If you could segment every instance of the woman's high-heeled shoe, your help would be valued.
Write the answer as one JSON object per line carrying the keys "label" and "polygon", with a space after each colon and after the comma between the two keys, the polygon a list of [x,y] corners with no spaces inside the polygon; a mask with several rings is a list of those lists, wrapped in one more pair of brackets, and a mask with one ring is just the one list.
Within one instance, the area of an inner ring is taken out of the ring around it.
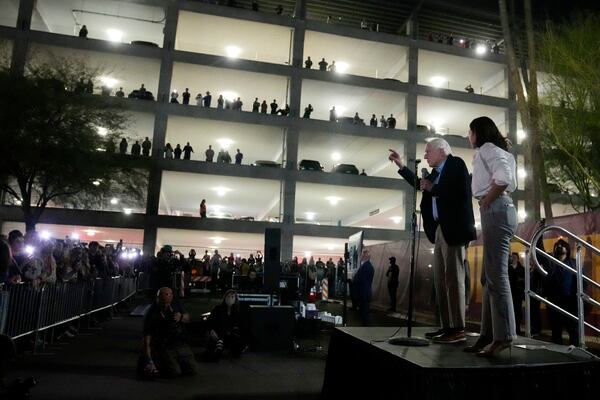
{"label": "woman's high-heeled shoe", "polygon": [[464,348],[463,351],[467,353],[477,353],[485,348],[488,344],[492,343],[492,339],[483,337],[480,336],[476,342],[472,345]]}
{"label": "woman's high-heeled shoe", "polygon": [[503,351],[508,348],[509,352],[509,356],[512,357],[512,341],[494,341],[490,346],[485,348],[477,353],[476,355],[482,357],[489,358],[493,358],[499,355]]}

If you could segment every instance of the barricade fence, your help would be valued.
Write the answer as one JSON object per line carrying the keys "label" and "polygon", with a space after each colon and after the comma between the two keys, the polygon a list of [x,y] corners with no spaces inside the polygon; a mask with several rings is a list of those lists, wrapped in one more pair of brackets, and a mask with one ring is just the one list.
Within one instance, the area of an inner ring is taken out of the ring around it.
{"label": "barricade fence", "polygon": [[137,277],[118,276],[104,279],[100,278],[87,281],[61,282],[36,286],[29,283],[22,283],[5,287],[0,289],[0,333],[15,339],[31,334],[40,332],[114,306],[134,295],[137,291],[147,289],[149,280],[147,274],[140,273]]}

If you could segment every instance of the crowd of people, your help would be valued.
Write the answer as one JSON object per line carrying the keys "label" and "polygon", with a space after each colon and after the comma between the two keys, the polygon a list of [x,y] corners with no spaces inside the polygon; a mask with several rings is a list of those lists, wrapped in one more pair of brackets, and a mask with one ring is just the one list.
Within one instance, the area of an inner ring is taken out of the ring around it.
{"label": "crowd of people", "polygon": [[11,285],[25,282],[37,286],[45,283],[68,282],[80,280],[91,280],[97,278],[107,278],[115,276],[133,276],[141,259],[141,250],[127,249],[121,240],[115,247],[111,244],[101,245],[96,241],[85,243],[67,237],[59,240],[44,237],[35,231],[30,231],[25,234],[18,230],[12,230],[6,238],[0,238],[4,260],[0,274],[0,284]]}
{"label": "crowd of people", "polygon": [[468,38],[455,38],[452,33],[448,34],[437,32],[429,32],[427,35],[427,40],[432,42],[436,42],[442,44],[446,44],[452,46],[456,46],[462,48],[474,48],[479,45],[484,45],[486,49],[494,54],[500,54],[500,45],[496,42],[489,40],[483,42]]}

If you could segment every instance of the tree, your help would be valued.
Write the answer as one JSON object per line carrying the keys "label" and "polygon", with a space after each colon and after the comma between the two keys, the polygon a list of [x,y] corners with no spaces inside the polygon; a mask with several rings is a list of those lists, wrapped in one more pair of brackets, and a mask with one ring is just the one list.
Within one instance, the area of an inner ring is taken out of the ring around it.
{"label": "tree", "polygon": [[499,10],[509,67],[511,84],[516,93],[518,108],[523,126],[528,133],[528,138],[525,142],[525,169],[531,172],[526,178],[526,187],[525,208],[535,221],[541,218],[539,206],[543,196],[545,213],[546,217],[552,217],[552,209],[546,182],[546,173],[544,167],[540,136],[539,115],[540,110],[537,88],[537,69],[531,0],[524,0],[524,9],[527,44],[527,52],[520,49],[518,58],[516,48],[520,43],[520,31],[518,21],[516,17],[515,2],[511,1],[510,15],[506,0],[499,0]]}
{"label": "tree", "polygon": [[113,108],[105,97],[84,93],[79,82],[80,78],[95,80],[100,76],[100,70],[90,68],[80,61],[55,58],[46,62],[28,65],[23,75],[12,74],[5,68],[0,71],[0,141],[4,149],[0,162],[0,189],[7,193],[12,203],[20,205],[28,231],[33,230],[47,206],[68,204],[83,207],[98,202],[102,194],[117,190],[126,192],[130,199],[144,199],[147,182],[144,166],[136,161],[109,152],[112,143],[124,136],[128,121],[127,115],[121,110]]}
{"label": "tree", "polygon": [[546,133],[542,142],[550,180],[564,192],[569,193],[573,207],[579,211],[589,211],[600,207],[598,196],[600,192],[600,115],[600,52],[597,39],[600,35],[600,16],[596,15],[578,16],[572,23],[557,26],[549,23],[540,41],[540,67],[545,73],[542,83],[543,103],[540,114],[542,125]]}

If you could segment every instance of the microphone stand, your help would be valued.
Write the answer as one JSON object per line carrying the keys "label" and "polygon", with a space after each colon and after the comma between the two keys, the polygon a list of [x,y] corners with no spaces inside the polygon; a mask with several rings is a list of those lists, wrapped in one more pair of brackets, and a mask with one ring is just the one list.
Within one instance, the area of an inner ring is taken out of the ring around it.
{"label": "microphone stand", "polygon": [[409,287],[409,297],[408,314],[407,333],[407,337],[395,336],[388,339],[388,343],[393,345],[412,346],[428,346],[429,342],[427,339],[418,337],[412,337],[412,326],[414,302],[414,282],[416,255],[417,216],[416,211],[416,206],[418,177],[417,175],[419,159],[415,159],[414,178],[413,187],[414,187],[412,199],[411,235],[411,255],[410,264]]}

